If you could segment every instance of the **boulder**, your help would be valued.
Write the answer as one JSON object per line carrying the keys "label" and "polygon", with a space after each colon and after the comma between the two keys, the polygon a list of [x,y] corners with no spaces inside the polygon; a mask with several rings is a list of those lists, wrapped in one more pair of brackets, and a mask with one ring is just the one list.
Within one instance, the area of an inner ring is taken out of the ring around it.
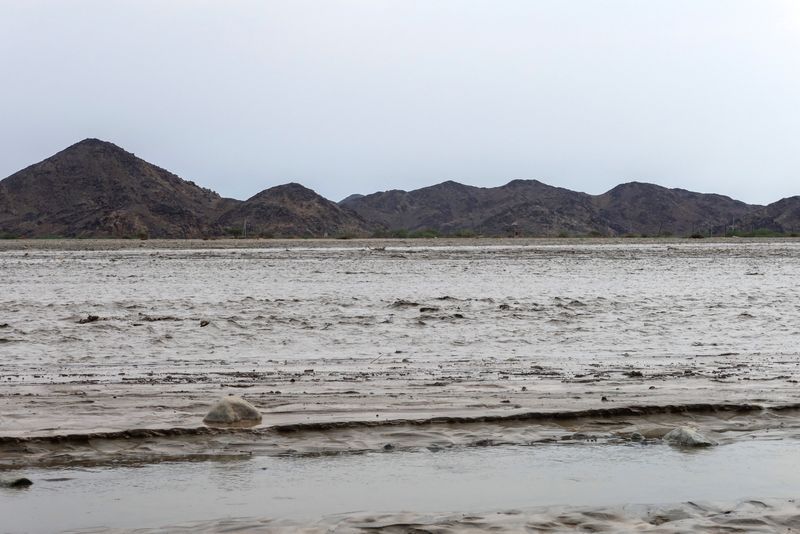
{"label": "boulder", "polygon": [[253,405],[238,396],[229,396],[223,398],[215,405],[210,410],[203,420],[206,424],[214,426],[219,425],[256,424],[260,423],[262,419],[261,415]]}
{"label": "boulder", "polygon": [[717,443],[703,435],[693,428],[688,426],[682,426],[669,431],[663,438],[663,440],[673,446],[688,447],[704,447],[716,445]]}
{"label": "boulder", "polygon": [[34,483],[29,479],[24,477],[11,480],[0,480],[0,487],[17,488],[26,488],[32,485]]}

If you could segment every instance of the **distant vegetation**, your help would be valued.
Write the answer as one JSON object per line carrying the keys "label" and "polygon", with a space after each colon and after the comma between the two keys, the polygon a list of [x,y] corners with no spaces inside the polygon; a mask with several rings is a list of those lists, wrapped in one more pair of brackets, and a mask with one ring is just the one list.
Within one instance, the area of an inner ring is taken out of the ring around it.
{"label": "distant vegetation", "polygon": [[[399,229],[397,230],[380,230],[373,233],[371,237],[376,238],[398,238],[402,239],[429,238],[436,238],[441,236],[437,231],[428,229],[412,231],[405,229]],[[446,237],[465,237],[463,236],[449,235]]]}
{"label": "distant vegetation", "polygon": [[726,237],[799,237],[800,235],[796,232],[780,232],[764,228],[761,228],[749,231],[733,230],[726,233]]}

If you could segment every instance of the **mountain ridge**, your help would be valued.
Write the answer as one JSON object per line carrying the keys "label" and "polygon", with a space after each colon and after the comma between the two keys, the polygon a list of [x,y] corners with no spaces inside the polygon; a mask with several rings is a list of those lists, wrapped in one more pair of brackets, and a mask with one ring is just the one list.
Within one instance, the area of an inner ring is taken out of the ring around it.
{"label": "mountain ridge", "polygon": [[298,183],[288,183],[263,190],[240,204],[233,207],[222,214],[218,220],[225,228],[237,228],[237,224],[242,224],[242,231],[246,233],[248,225],[250,235],[265,237],[339,237],[369,234],[369,227],[366,221],[346,208],[327,199]]}
{"label": "mountain ridge", "polygon": [[229,199],[140,158],[110,142],[89,137],[0,181],[0,237],[156,237],[191,238],[247,235],[267,237],[357,237],[403,235],[559,236],[570,235],[703,235],[745,231],[787,234],[800,230],[800,196],[789,197],[765,206],[750,204],[722,195],[670,188],[644,182],[626,182],[596,196],[531,180],[513,180],[496,187],[477,187],[450,180],[411,191],[397,190],[351,195],[336,203],[295,182],[267,188],[246,200]]}

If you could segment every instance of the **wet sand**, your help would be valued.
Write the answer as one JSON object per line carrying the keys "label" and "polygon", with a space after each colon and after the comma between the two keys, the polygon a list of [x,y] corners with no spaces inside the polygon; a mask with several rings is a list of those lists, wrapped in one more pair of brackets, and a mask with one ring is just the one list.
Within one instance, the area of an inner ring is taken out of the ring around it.
{"label": "wet sand", "polygon": [[[656,443],[672,427],[691,422],[726,447],[746,440],[794,442],[798,437],[800,301],[796,279],[800,258],[799,240],[569,240],[298,241],[0,241],[2,304],[0,311],[0,477],[30,470],[145,465],[163,462],[269,457],[312,458],[390,450],[398,454],[432,449],[454,454],[474,446],[562,446],[588,439],[609,447],[623,446],[635,432]],[[223,431],[204,428],[201,417],[219,396],[233,393],[245,397],[262,411],[265,421],[258,428]],[[707,490],[693,499],[736,499]],[[792,498],[788,494],[739,496]]]}

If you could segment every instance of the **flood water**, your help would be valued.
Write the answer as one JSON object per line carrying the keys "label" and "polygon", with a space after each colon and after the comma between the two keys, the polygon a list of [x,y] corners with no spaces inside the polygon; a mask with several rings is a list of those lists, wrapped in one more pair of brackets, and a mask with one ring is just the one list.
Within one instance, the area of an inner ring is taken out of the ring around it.
{"label": "flood water", "polygon": [[[467,512],[520,506],[661,503],[698,499],[789,498],[797,494],[796,481],[779,468],[800,433],[797,381],[800,377],[800,240],[485,240],[277,242],[0,241],[0,477],[30,473],[39,478],[25,493],[0,493],[0,505],[33,511],[47,502],[75,521],[62,527],[162,525],[177,522],[239,516],[298,521],[355,511]],[[218,397],[230,394],[242,395],[264,414],[262,426],[244,433],[207,432],[201,418]],[[722,444],[712,451],[686,455],[664,446],[633,447],[627,440],[636,431],[655,444],[668,430],[690,423]],[[147,516],[102,512],[126,501],[183,502]],[[226,503],[224,515],[195,514],[214,498]],[[572,434],[589,432],[598,444],[561,445]],[[328,473],[337,479],[337,507],[325,498]],[[529,483],[532,472],[547,473],[548,489]],[[272,500],[269,509],[258,508],[257,492]],[[97,487],[110,499],[90,498]],[[119,485],[127,478],[143,491]],[[652,477],[634,476],[633,465]],[[478,442],[501,446],[470,448]],[[53,484],[45,478],[71,478]]]}
{"label": "flood water", "polygon": [[750,498],[782,498],[800,495],[800,458],[797,454],[798,442],[758,440],[695,451],[681,450],[662,445],[600,446],[594,445],[478,448],[443,452],[372,453],[321,458],[259,457],[244,461],[161,464],[134,468],[103,468],[35,470],[27,473],[38,481],[28,490],[0,490],[0,514],[5,528],[16,531],[49,532],[64,529],[157,527],[192,522],[211,524],[220,517],[241,519],[264,517],[295,524],[335,522],[337,516],[394,511],[412,511],[416,514],[496,510],[503,511],[548,505],[599,506],[629,503],[738,500]]}

